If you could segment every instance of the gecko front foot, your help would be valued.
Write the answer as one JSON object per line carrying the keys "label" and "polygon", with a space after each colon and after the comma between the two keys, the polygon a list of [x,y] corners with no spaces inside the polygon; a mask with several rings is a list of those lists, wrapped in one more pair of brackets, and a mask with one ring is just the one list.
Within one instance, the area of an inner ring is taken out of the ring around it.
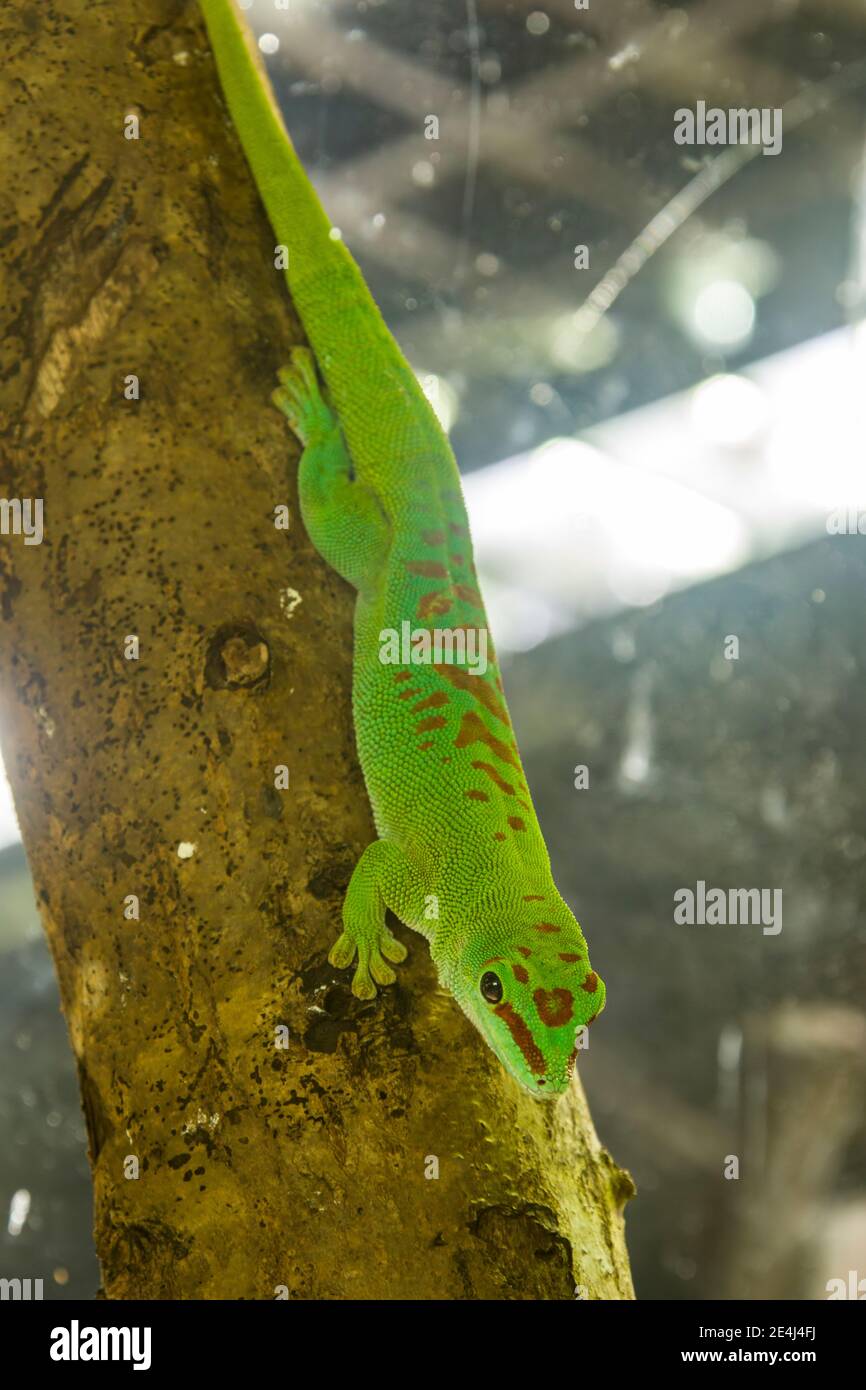
{"label": "gecko front foot", "polygon": [[333,946],[328,957],[330,963],[340,969],[350,967],[357,953],[358,962],[351,986],[354,996],[365,1000],[374,998],[377,992],[376,984],[384,986],[394,983],[396,977],[387,960],[397,963],[403,962],[408,954],[406,947],[393,936],[383,923],[372,932],[362,929],[345,929]]}
{"label": "gecko front foot", "polygon": [[325,439],[336,430],[336,421],[332,411],[323,398],[312,353],[307,347],[295,347],[290,354],[290,363],[277,372],[280,385],[272,394],[271,400],[286,417],[292,430],[302,445],[308,445],[312,440]]}
{"label": "gecko front foot", "polygon": [[367,846],[354,868],[343,905],[343,931],[329,953],[329,963],[340,969],[349,967],[357,956],[357,964],[351,989],[358,999],[373,999],[376,994],[376,986],[394,983],[395,975],[388,962],[399,963],[407,957],[407,949],[393,936],[386,923],[387,907],[398,908],[405,891],[405,882],[408,871],[402,852],[390,841],[378,840]]}

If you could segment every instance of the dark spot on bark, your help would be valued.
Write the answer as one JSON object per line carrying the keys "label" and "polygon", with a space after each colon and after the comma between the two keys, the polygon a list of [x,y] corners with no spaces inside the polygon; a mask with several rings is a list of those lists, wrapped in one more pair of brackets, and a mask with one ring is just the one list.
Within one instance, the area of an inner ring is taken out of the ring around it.
{"label": "dark spot on bark", "polygon": [[95,1163],[104,1144],[112,1132],[112,1128],[98,1091],[92,1081],[86,1068],[79,1060],[77,1064],[80,1091],[89,1143],[91,1163]]}
{"label": "dark spot on bark", "polygon": [[520,1298],[525,1296],[526,1271],[533,1261],[544,1268],[536,1277],[535,1297],[573,1301],[572,1250],[569,1241],[558,1232],[556,1216],[550,1208],[539,1204],[527,1204],[520,1207],[495,1206],[482,1209],[469,1225],[473,1235],[496,1254],[498,1277],[505,1281],[505,1288],[500,1296]]}
{"label": "dark spot on bark", "polygon": [[20,594],[22,587],[22,583],[16,576],[6,575],[2,595],[0,599],[0,606],[4,620],[11,621],[13,614],[13,602]]}
{"label": "dark spot on bark", "polygon": [[261,688],[267,685],[270,673],[270,654],[268,645],[258,630],[251,623],[234,623],[221,626],[211,637],[206,653],[204,672],[206,684],[213,689]]}
{"label": "dark spot on bark", "polygon": [[186,1152],[176,1156],[168,1161],[168,1166],[173,1169],[178,1169],[188,1163],[191,1157],[190,1153]]}
{"label": "dark spot on bark", "polygon": [[163,1222],[151,1221],[138,1223],[113,1223],[109,1229],[111,1233],[102,1253],[103,1280],[106,1288],[129,1277],[129,1270],[135,1270],[141,1287],[148,1291],[149,1296],[160,1299],[177,1299],[177,1264],[188,1256],[192,1245],[192,1238],[186,1238]]}
{"label": "dark spot on bark", "polygon": [[353,861],[347,857],[332,860],[316,871],[308,880],[307,887],[312,896],[319,900],[326,900],[335,895],[342,896],[348,884],[354,865]]}
{"label": "dark spot on bark", "polygon": [[338,984],[327,989],[322,998],[316,1001],[319,1011],[311,1020],[304,1035],[304,1044],[308,1050],[323,1053],[335,1053],[342,1032],[355,1029],[357,1012],[360,1003],[345,986]]}
{"label": "dark spot on bark", "polygon": [[262,789],[261,796],[262,809],[265,816],[278,820],[282,818],[283,810],[283,801],[281,795],[273,785],[265,784]]}

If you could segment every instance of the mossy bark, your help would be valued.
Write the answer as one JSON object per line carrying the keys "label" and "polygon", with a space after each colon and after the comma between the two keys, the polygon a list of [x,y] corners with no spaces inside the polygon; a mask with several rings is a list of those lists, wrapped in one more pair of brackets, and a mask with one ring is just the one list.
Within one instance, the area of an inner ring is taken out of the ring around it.
{"label": "mossy bark", "polygon": [[[95,1186],[95,1236],[108,1298],[516,1298],[631,1297],[621,1211],[632,1185],[599,1145],[579,1086],[553,1107],[520,1093],[437,983],[424,942],[405,932],[411,955],[397,986],[361,1004],[326,960],[351,866],[373,833],[349,717],[352,592],[315,554],[297,519],[294,445],[268,398],[276,369],[302,335],[272,258],[273,241],[218,94],[213,65],[196,7],[167,0],[10,4],[1,17],[6,86],[0,121],[2,298],[0,497],[44,499],[44,542],[0,539],[0,732],[81,1083]],[[274,508],[287,503],[293,519],[288,533],[274,526]],[[127,116],[139,116],[139,139],[124,138]],[[289,768],[289,790],[275,788],[277,766]]]}

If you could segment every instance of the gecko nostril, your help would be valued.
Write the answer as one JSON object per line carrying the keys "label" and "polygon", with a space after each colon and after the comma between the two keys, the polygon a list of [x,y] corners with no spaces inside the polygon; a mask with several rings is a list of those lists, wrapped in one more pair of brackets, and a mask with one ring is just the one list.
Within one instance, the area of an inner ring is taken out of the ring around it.
{"label": "gecko nostril", "polygon": [[537,1078],[537,1084],[540,1086],[544,1086],[546,1083],[544,1078]]}

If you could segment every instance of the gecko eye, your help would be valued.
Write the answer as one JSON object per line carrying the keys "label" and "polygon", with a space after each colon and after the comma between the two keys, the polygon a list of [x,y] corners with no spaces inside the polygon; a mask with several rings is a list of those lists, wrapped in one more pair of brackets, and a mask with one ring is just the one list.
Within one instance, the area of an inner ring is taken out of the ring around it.
{"label": "gecko eye", "polygon": [[502,1000],[503,994],[503,987],[500,979],[494,972],[488,971],[482,977],[480,983],[480,990],[482,995],[486,1001],[492,1004],[497,1004]]}

